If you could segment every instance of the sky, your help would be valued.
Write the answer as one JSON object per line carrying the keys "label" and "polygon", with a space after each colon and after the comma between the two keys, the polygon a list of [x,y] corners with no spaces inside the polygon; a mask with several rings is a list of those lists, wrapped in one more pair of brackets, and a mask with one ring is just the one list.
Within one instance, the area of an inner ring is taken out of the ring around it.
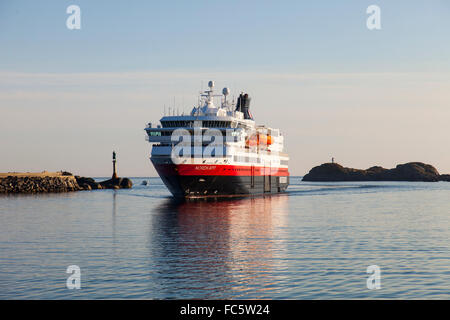
{"label": "sky", "polygon": [[[304,175],[314,166],[334,159],[344,166],[363,168],[378,165],[391,168],[400,163],[415,161],[430,163],[443,173],[450,173],[449,125],[450,109],[450,2],[443,1],[210,1],[42,1],[0,0],[0,172],[20,171],[65,170],[88,176],[107,176],[111,174],[111,152],[117,151],[119,176],[156,176],[149,159],[151,145],[145,141],[144,126],[149,122],[156,123],[164,113],[164,104],[188,112],[197,101],[199,91],[210,80],[215,80],[217,88],[230,87],[233,95],[245,90],[252,98],[251,111],[258,123],[281,129],[285,136],[291,175]],[[374,4],[381,8],[381,30],[368,30],[366,8]],[[81,29],[69,30],[66,25],[68,5],[78,5],[81,10]]]}

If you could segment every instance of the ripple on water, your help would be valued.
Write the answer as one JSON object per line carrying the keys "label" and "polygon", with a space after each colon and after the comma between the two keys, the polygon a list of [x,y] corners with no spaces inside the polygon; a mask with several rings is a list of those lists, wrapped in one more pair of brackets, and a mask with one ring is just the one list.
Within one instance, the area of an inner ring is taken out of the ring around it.
{"label": "ripple on water", "polygon": [[[150,185],[141,186],[142,179],[133,179],[135,188],[128,190],[108,190],[37,196],[5,197],[0,199],[0,299],[110,298],[191,299],[373,299],[450,299],[450,225],[449,206],[450,184],[438,183],[305,183],[294,177],[286,195],[245,199],[181,202],[174,201],[159,179],[145,178]],[[66,285],[66,267],[74,264],[81,267],[81,290],[67,290]],[[367,290],[367,266],[376,264],[381,268],[381,290]]]}

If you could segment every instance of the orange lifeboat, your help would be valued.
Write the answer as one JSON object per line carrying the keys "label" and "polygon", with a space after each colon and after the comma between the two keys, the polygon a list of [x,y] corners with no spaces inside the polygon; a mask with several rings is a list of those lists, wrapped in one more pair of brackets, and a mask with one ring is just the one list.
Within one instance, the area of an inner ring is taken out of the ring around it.
{"label": "orange lifeboat", "polygon": [[257,146],[259,143],[258,144],[258,139],[257,135],[252,135],[249,137],[247,137],[246,142],[246,146],[249,147]]}
{"label": "orange lifeboat", "polygon": [[272,143],[272,137],[270,135],[262,134],[258,134],[258,145],[271,145]]}
{"label": "orange lifeboat", "polygon": [[246,146],[249,147],[263,145],[263,146],[266,145],[267,146],[272,144],[273,143],[272,138],[272,136],[264,134],[257,134],[249,136],[246,141]]}

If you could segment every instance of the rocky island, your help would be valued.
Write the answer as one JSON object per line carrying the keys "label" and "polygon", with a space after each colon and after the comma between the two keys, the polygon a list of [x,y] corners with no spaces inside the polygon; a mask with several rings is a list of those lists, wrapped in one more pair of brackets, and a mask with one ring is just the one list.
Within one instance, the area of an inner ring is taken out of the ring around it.
{"label": "rocky island", "polygon": [[325,163],[319,166],[313,168],[303,177],[302,181],[321,182],[354,181],[420,181],[427,182],[450,181],[450,175],[442,175],[431,165],[418,162],[409,162],[411,163],[401,164],[392,169],[386,169],[379,166],[375,166],[364,170],[344,167],[337,163]]}

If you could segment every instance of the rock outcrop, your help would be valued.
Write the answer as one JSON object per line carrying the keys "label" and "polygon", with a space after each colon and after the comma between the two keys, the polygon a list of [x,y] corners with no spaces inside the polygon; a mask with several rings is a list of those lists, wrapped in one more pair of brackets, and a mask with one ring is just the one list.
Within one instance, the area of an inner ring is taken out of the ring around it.
{"label": "rock outcrop", "polygon": [[422,181],[427,182],[446,181],[450,181],[450,175],[440,175],[439,173],[433,166],[418,162],[410,162],[412,163],[400,164],[392,169],[387,169],[377,166],[364,170],[349,168],[344,167],[336,163],[326,163],[311,169],[309,173],[303,177],[303,181],[388,181]]}
{"label": "rock outcrop", "polygon": [[132,188],[132,184],[133,185],[130,179],[126,178],[114,178],[116,179],[110,179],[99,183],[103,188],[112,189],[123,189],[121,188],[127,189]]}
{"label": "rock outcrop", "polygon": [[77,176],[75,176],[75,178],[79,186],[85,190],[90,190],[101,189],[103,188],[101,184],[97,182],[92,178],[83,177]]}

